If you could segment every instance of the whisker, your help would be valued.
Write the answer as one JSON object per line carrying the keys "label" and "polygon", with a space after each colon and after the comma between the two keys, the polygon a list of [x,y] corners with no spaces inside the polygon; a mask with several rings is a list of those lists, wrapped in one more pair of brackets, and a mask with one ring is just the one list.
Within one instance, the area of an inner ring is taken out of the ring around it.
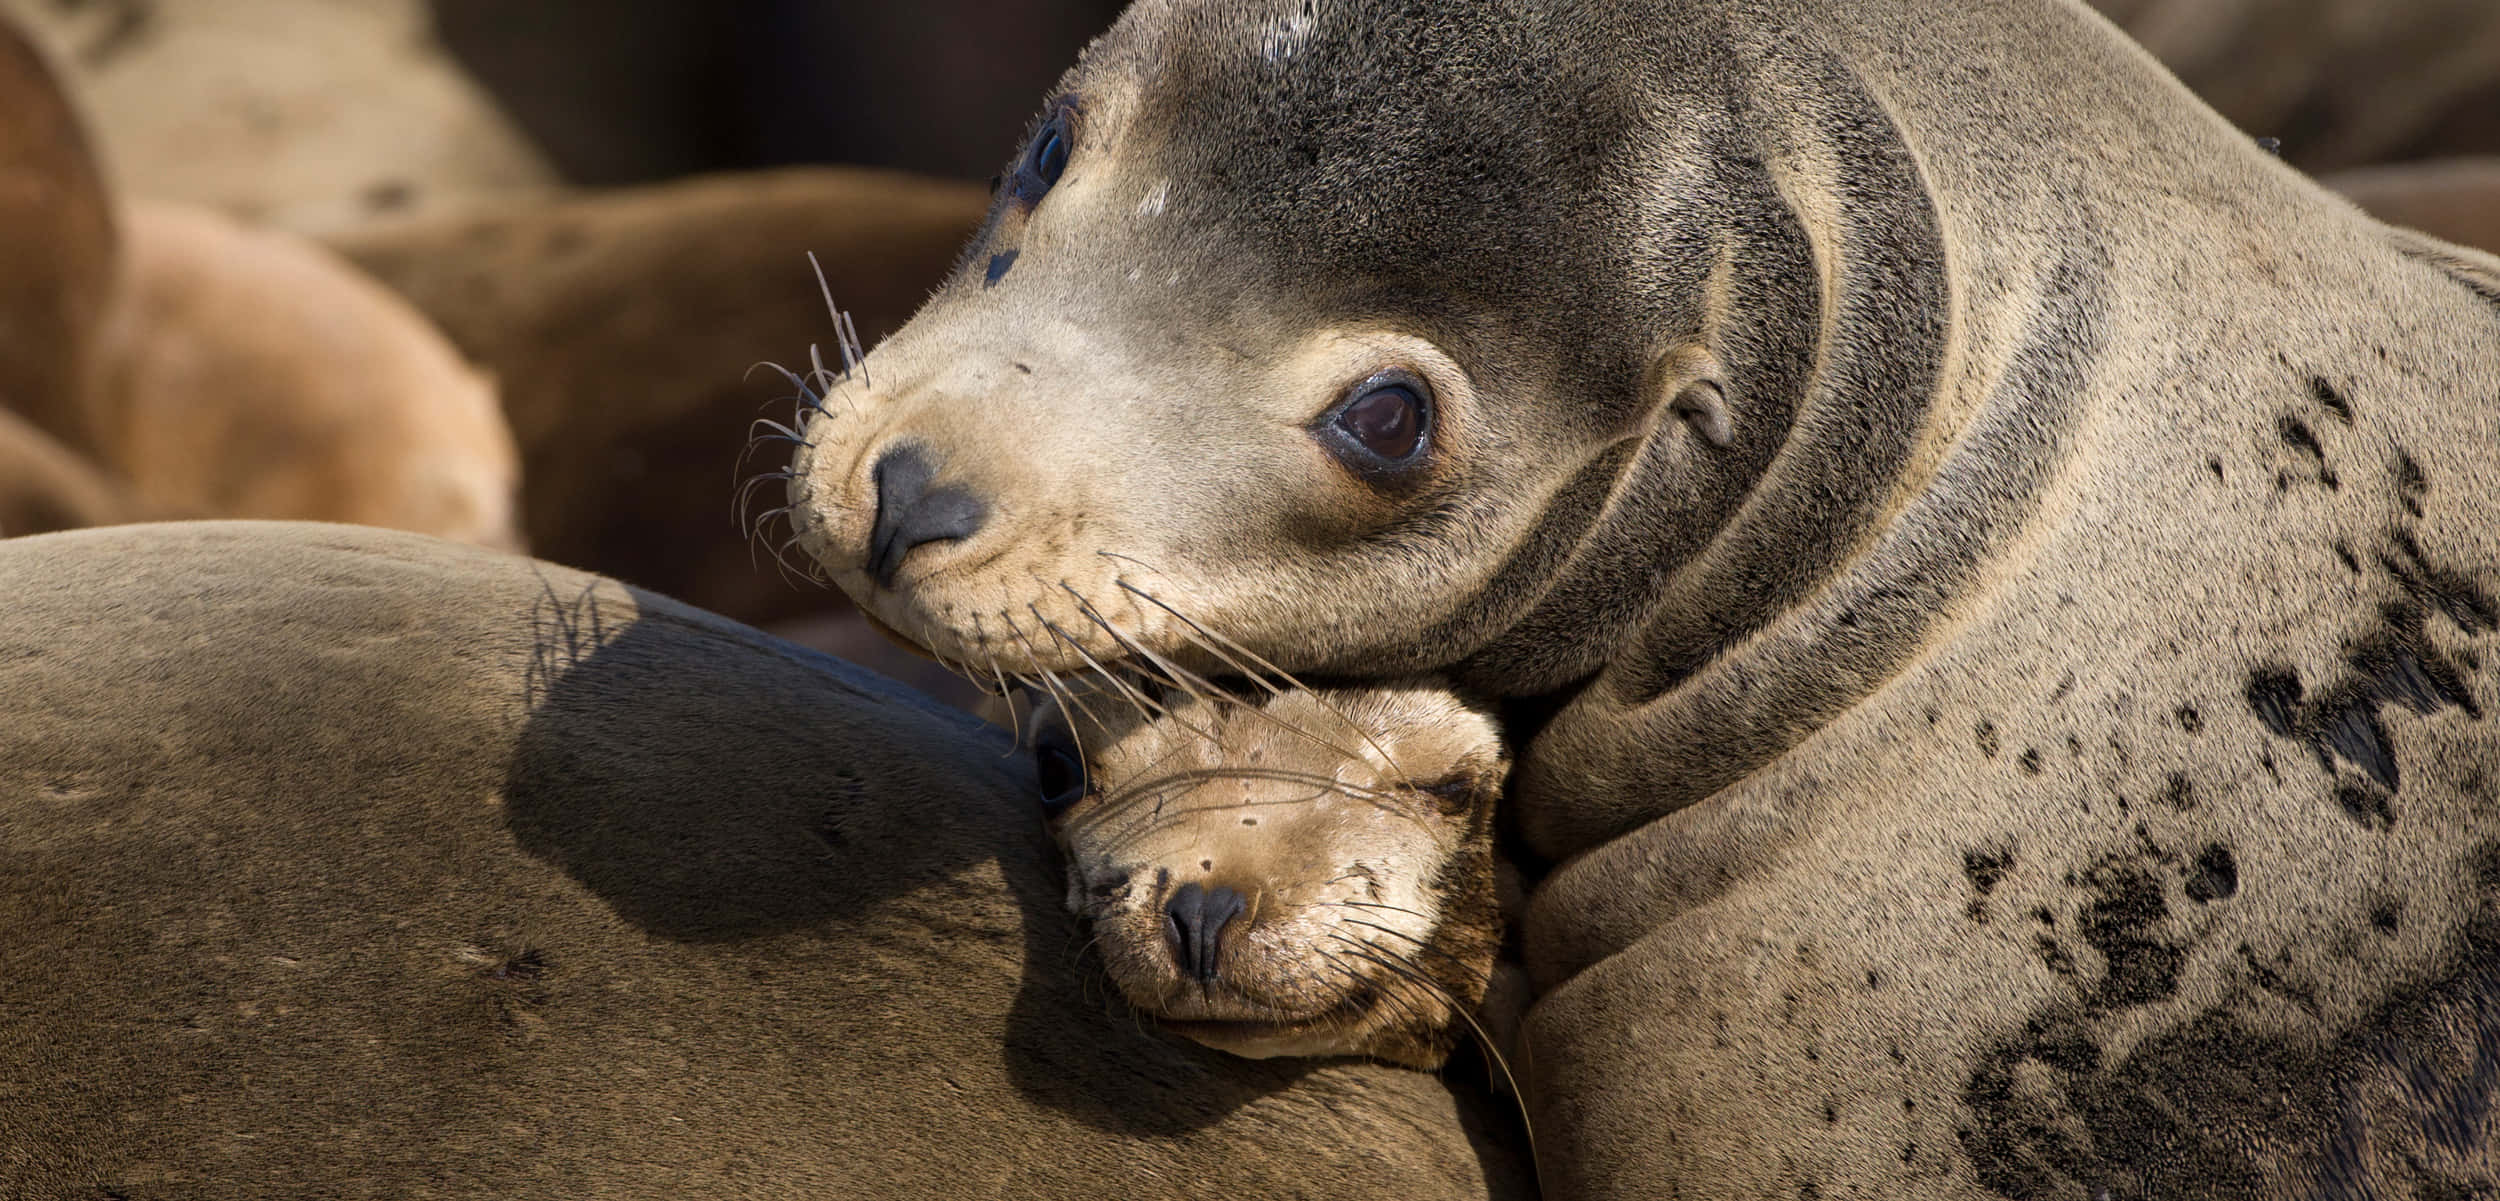
{"label": "whisker", "polygon": [[1330,937],[1353,948],[1356,957],[1372,963],[1440,996],[1452,1012],[1462,1019],[1474,1033],[1480,1046],[1510,1086],[1528,1143],[1533,1170],[1537,1156],[1533,1123],[1527,1111],[1526,1097],[1505,1057],[1490,1035],[1466,1008],[1458,1005],[1441,986],[1402,965],[1376,955],[1359,942],[1331,933]]}

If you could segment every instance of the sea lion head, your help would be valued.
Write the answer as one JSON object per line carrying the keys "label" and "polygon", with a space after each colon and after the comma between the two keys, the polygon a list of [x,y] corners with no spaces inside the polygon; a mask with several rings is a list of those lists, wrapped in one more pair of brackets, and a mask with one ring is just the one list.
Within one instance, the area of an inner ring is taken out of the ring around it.
{"label": "sea lion head", "polygon": [[[1731,514],[1780,439],[1780,400],[1743,394],[1747,369],[1794,370],[1807,347],[1744,322],[1748,306],[1814,307],[1814,263],[1714,81],[1738,73],[1712,42],[1677,43],[1664,79],[1600,20],[1561,8],[1385,0],[1136,4],[1065,79],[1001,180],[988,221],[930,304],[820,403],[792,472],[799,541],[877,621],[943,659],[1006,672],[1064,671],[1160,655],[1202,672],[1249,663],[1374,678],[1456,662],[1543,607],[1588,616],[1590,598],[1566,595],[1575,566],[1645,578]],[[1537,636],[1538,676],[1567,679],[1601,661],[1604,649]],[[1597,546],[1592,532],[1638,461],[1644,496],[1609,519],[1630,549]]]}
{"label": "sea lion head", "polygon": [[1045,812],[1066,858],[1069,908],[1092,923],[1094,949],[1128,1002],[1190,1039],[1247,1057],[1364,1055],[1425,1068],[1437,1067],[1453,1048],[1462,1016],[1483,998],[1501,939],[1491,817],[1507,763],[1492,719],[1443,688],[1421,684],[1358,690],[1290,691],[1248,703],[1183,697],[1132,707],[1105,690],[1044,709],[1033,737]]}

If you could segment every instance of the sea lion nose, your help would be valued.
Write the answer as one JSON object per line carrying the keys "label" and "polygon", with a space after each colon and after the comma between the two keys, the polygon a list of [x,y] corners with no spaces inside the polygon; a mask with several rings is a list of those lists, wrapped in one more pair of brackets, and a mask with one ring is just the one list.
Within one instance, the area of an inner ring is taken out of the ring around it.
{"label": "sea lion nose", "polygon": [[1223,930],[1247,907],[1243,896],[1234,890],[1219,886],[1209,890],[1192,881],[1175,890],[1165,905],[1165,932],[1180,970],[1204,983],[1215,979]]}
{"label": "sea lion nose", "polygon": [[936,469],[923,448],[908,443],[890,447],[881,454],[872,470],[877,503],[869,546],[868,569],[880,586],[890,588],[902,563],[912,550],[927,543],[965,539],[978,532],[987,518],[987,505],[978,497],[958,487],[929,488]]}

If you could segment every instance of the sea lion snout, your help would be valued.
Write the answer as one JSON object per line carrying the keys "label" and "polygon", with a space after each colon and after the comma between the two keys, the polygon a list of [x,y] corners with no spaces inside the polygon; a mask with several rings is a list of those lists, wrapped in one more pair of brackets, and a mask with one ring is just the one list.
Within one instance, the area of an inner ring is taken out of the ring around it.
{"label": "sea lion snout", "polygon": [[936,470],[930,455],[915,443],[902,443],[883,450],[872,469],[875,505],[866,568],[882,587],[891,588],[903,560],[917,547],[936,542],[962,541],[977,533],[986,522],[990,508],[978,494],[963,486],[931,486]]}
{"label": "sea lion snout", "polygon": [[1166,939],[1179,970],[1203,983],[1211,983],[1218,974],[1224,933],[1248,906],[1240,892],[1225,886],[1204,887],[1194,881],[1178,887],[1163,907]]}

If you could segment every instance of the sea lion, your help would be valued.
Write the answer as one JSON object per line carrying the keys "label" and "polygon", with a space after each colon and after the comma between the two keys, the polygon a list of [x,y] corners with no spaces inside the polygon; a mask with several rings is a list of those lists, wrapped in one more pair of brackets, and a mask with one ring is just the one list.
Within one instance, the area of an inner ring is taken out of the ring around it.
{"label": "sea lion", "polygon": [[1088,52],[1038,118],[959,274],[810,416],[792,490],[806,550],[880,623],[972,673],[1392,677],[1431,669],[1500,702],[1518,760],[1504,804],[1550,872],[1533,888],[1522,947],[1540,991],[1527,1019],[1541,1171],[1562,1196],[2241,1196],[2480,1187],[2500,966],[2500,801],[2494,801],[2500,560],[2490,402],[2500,391],[2500,261],[2371,221],[2227,125],[2101,18],[2066,0],[1947,7],[1905,0],[1583,3],[1146,0]]}
{"label": "sea lion", "polygon": [[224,517],[315,519],[387,526],[505,549],[518,549],[518,457],[490,378],[470,366],[424,316],[317,244],[280,231],[254,230],[196,207],[139,201],[124,210],[121,278],[98,331],[77,428],[64,436],[123,477],[137,502],[161,512]]}
{"label": "sea lion", "polygon": [[1244,1061],[1141,1029],[1081,972],[1027,758],[1006,756],[1006,737],[857,670],[609,579],[395,532],[340,526],[186,522],[0,541],[0,920],[0,1195],[218,1198],[449,1193],[519,1197],[1400,1196],[1527,1197],[1520,1161],[1435,1078],[1377,1064]]}
{"label": "sea lion", "polygon": [[6,409],[0,407],[0,537],[11,537],[131,520],[135,512],[126,490],[90,463]]}
{"label": "sea lion", "polygon": [[114,287],[118,244],[111,193],[88,140],[83,122],[44,54],[11,23],[0,19],[0,262],[8,265],[0,274],[0,406],[26,416],[37,428],[59,432],[73,423],[92,338]]}
{"label": "sea lion", "polygon": [[[837,364],[839,340],[807,256],[812,251],[863,339],[876,340],[901,323],[944,275],[987,205],[979,185],[856,169],[793,169],[690,180],[561,201],[489,206],[462,217],[377,224],[336,236],[330,245],[412,302],[495,378],[521,450],[523,524],[533,554],[620,577],[744,621],[771,624],[843,606],[838,595],[795,588],[771,564],[780,526],[760,535],[732,521],[732,472],[759,416],[789,421],[791,388],[756,360],[777,358],[804,372],[811,343]],[[743,464],[746,477],[771,472],[776,456],[759,453]]]}
{"label": "sea lion", "polygon": [[313,0],[222,0],[209,4],[138,0],[62,4],[39,0],[0,0],[0,22],[19,21],[67,65],[75,87],[90,109],[105,158],[122,186],[143,197],[202,205],[258,225],[311,234],[348,227],[375,216],[451,212],[471,204],[552,191],[560,181],[541,155],[437,40],[425,0],[364,0],[346,5]]}
{"label": "sea lion", "polygon": [[1162,698],[1114,690],[1071,695],[1040,710],[1033,738],[1039,793],[1067,866],[1067,908],[1092,926],[1092,946],[1127,1001],[1171,1029],[1206,1045],[1247,1057],[1363,1055],[1430,1070],[1446,1060],[1493,981],[1504,929],[1494,851],[1494,808],[1508,764],[1493,718],[1430,681],[1406,686],[1279,693],[1241,704],[1186,693]]}

